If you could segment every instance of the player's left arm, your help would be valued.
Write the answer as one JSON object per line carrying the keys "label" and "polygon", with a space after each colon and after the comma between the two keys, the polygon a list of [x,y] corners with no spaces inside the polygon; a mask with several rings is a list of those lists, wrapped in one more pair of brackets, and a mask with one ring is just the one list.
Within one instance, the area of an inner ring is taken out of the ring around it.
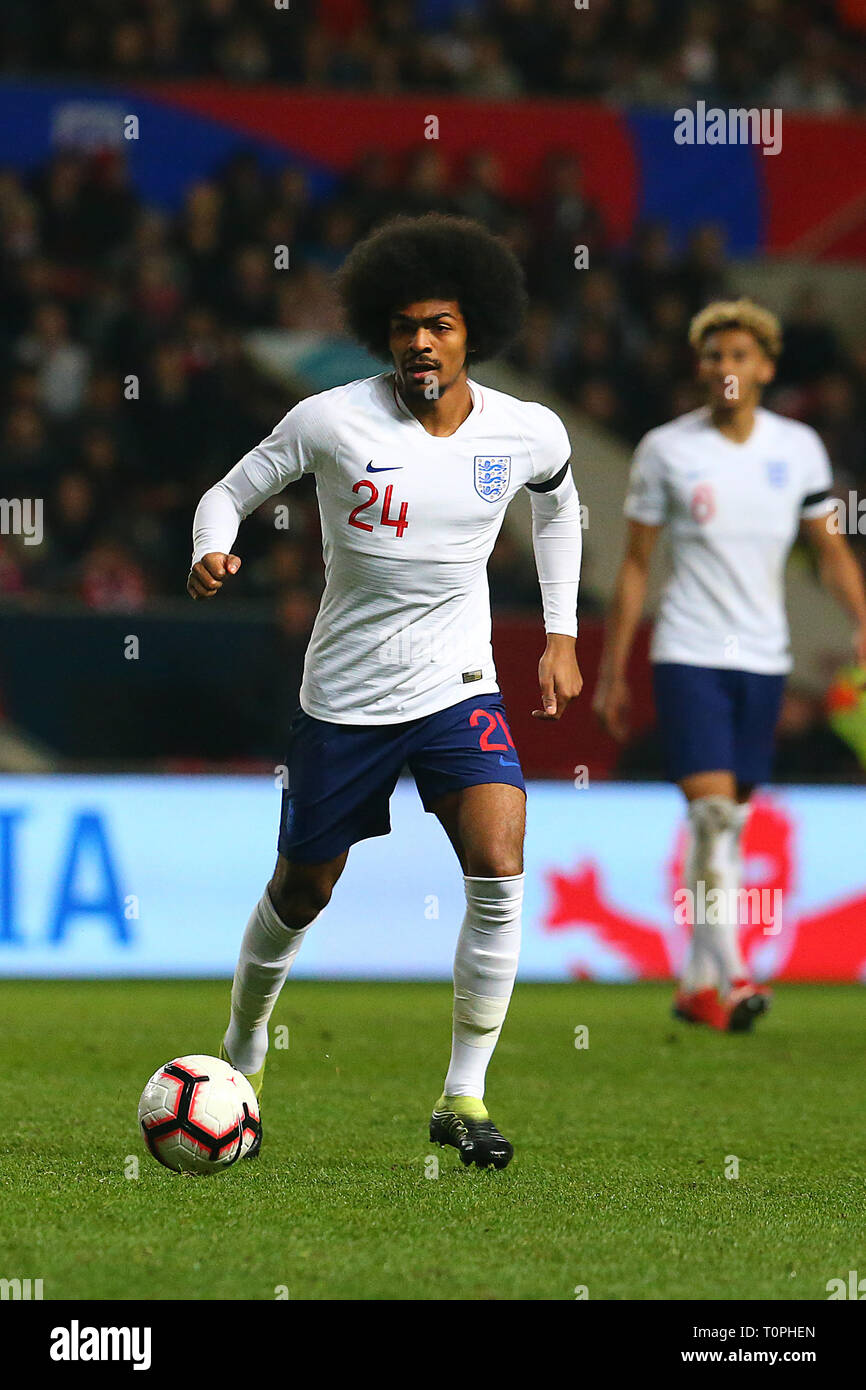
{"label": "player's left arm", "polygon": [[568,460],[548,481],[526,485],[531,499],[533,548],[541,592],[547,643],[539,664],[539,681],[543,708],[533,711],[533,717],[549,721],[560,719],[571,700],[580,694],[583,682],[576,657],[577,603],[582,551],[580,503]]}
{"label": "player's left arm", "polygon": [[802,533],[815,553],[821,582],[849,613],[855,624],[853,643],[858,660],[866,666],[866,586],[861,568],[845,536],[832,525],[833,518],[831,514],[801,519]]}

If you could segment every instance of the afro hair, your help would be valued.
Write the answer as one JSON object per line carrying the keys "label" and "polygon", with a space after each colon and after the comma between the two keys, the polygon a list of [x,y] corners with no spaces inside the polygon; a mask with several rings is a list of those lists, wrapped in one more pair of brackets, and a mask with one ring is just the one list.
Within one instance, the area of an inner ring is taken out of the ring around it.
{"label": "afro hair", "polygon": [[400,215],[387,221],[354,246],[336,277],[336,286],[351,334],[375,356],[389,361],[389,327],[392,313],[415,301],[436,298],[457,300],[467,326],[468,348],[477,362],[501,353],[519,332],[528,300],[521,266],[508,246],[472,219],[435,212],[416,217]]}

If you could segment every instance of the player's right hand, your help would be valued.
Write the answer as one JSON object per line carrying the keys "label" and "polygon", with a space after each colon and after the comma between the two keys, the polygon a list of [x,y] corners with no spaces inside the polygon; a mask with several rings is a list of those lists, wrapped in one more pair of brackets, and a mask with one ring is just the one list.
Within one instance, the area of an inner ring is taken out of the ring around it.
{"label": "player's right hand", "polygon": [[626,739],[630,728],[631,694],[627,681],[619,676],[600,680],[593,701],[593,709],[606,729],[617,741],[622,742]]}
{"label": "player's right hand", "polygon": [[236,555],[217,552],[210,552],[192,566],[187,582],[187,591],[194,600],[214,597],[222,587],[224,580],[238,571],[242,560]]}

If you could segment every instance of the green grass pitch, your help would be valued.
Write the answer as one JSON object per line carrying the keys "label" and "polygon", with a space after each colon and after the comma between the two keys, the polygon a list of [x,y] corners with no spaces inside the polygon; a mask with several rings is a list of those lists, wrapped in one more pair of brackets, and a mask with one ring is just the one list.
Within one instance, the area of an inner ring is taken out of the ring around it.
{"label": "green grass pitch", "polygon": [[[449,1040],[450,988],[436,984],[288,983],[273,1020],[288,1027],[288,1050],[271,1049],[264,1099],[265,1143],[261,1157],[206,1180],[173,1175],[146,1155],[137,1130],[136,1101],[149,1074],[175,1054],[217,1051],[228,1000],[228,984],[215,982],[1,982],[3,1123],[0,1133],[0,1276],[44,1279],[44,1298],[253,1299],[574,1299],[581,1285],[592,1299],[826,1299],[826,1281],[866,1268],[863,1134],[866,1096],[857,1068],[863,1049],[863,991],[856,987],[779,988],[773,1011],[751,1036],[722,1036],[671,1021],[667,986],[520,985],[488,1079],[490,1113],[516,1146],[515,1162],[503,1173],[464,1170],[454,1150],[432,1149],[425,1126],[441,1086]],[[588,1047],[575,1048],[576,1027],[588,1028]]]}

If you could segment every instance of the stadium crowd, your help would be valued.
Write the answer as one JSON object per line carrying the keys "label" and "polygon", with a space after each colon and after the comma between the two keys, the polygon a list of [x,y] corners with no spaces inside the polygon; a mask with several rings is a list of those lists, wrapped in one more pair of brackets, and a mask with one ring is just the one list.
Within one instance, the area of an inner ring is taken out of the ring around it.
{"label": "stadium crowd", "polygon": [[282,0],[78,0],[73,7],[64,0],[5,0],[0,28],[6,71],[54,71],[125,78],[215,77],[238,83],[272,82],[384,92],[441,91],[507,99],[529,92],[669,107],[704,98],[712,101],[769,105],[828,112],[866,104],[866,12],[861,0],[703,0],[430,0],[318,0],[315,5]]}
{"label": "stadium crowd", "polygon": [[[597,422],[633,444],[646,429],[696,404],[686,333],[689,317],[709,296],[732,290],[723,242],[714,226],[699,229],[683,252],[675,254],[664,225],[643,226],[627,250],[610,248],[599,212],[583,193],[579,163],[570,154],[553,154],[540,171],[536,198],[518,207],[502,195],[498,157],[479,148],[461,169],[449,169],[435,145],[414,150],[403,167],[379,151],[367,154],[332,197],[317,204],[297,169],[268,176],[251,153],[236,154],[215,178],[192,187],[176,217],[143,205],[129,188],[119,156],[61,152],[31,181],[7,170],[0,175],[0,349],[3,404],[0,463],[5,495],[45,498],[45,544],[30,547],[14,537],[0,537],[0,593],[68,596],[96,608],[134,608],[149,597],[182,593],[192,511],[201,492],[269,429],[287,406],[285,395],[247,365],[243,335],[256,328],[342,332],[331,276],[355,240],[388,214],[440,209],[473,215],[506,237],[526,266],[532,304],[524,332],[508,354],[513,363],[534,373]],[[831,450],[839,487],[866,487],[866,341],[854,352],[844,347],[813,294],[804,289],[786,322],[786,351],[768,404],[816,425]],[[315,606],[320,584],[319,538],[313,486],[293,488],[290,533],[276,533],[266,507],[246,530],[244,579],[237,592],[285,602],[301,626]],[[534,574],[505,551],[492,564],[493,601],[514,606],[537,604]],[[591,269],[576,274],[570,249],[578,242],[591,246]],[[292,246],[291,271],[274,269],[274,246]]]}

